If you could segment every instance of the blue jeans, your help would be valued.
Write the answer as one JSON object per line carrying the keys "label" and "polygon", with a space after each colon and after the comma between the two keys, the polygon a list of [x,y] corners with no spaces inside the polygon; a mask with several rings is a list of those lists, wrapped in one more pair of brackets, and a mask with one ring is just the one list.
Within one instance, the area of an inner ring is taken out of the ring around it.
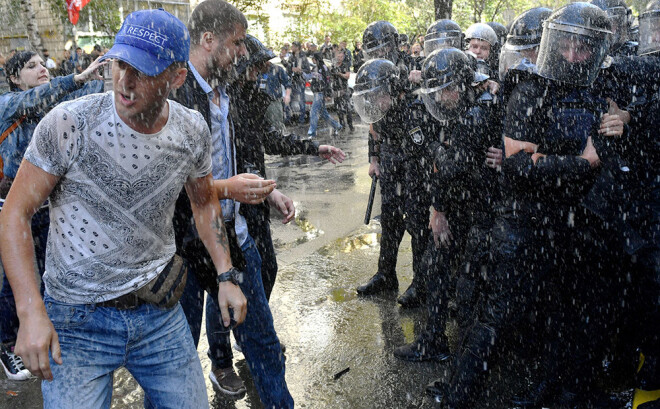
{"label": "blue jeans", "polygon": [[[294,408],[294,401],[288,390],[285,378],[285,359],[274,328],[272,316],[264,290],[261,274],[262,261],[253,239],[249,236],[241,247],[246,263],[243,282],[239,285],[247,300],[247,315],[245,321],[233,330],[235,338],[241,347],[261,400],[265,408]],[[217,294],[206,298],[206,326],[209,345],[209,357],[215,367],[226,368],[232,365],[233,355],[231,348],[229,333],[225,330],[217,304]],[[185,312],[189,321],[194,323],[201,318],[200,298],[198,288],[187,285],[182,298],[182,305],[192,309]]]}
{"label": "blue jeans", "polygon": [[154,408],[209,408],[202,368],[183,311],[179,304],[169,309],[161,309],[149,304],[132,309],[122,310],[94,305],[75,305],[61,303],[46,295],[44,299],[47,312],[58,334],[62,353],[63,365],[57,365],[51,358],[50,362],[54,380],[41,382],[45,409],[110,408],[114,370],[124,366],[145,391],[145,404]]}
{"label": "blue jeans", "polygon": [[304,123],[305,119],[306,110],[305,93],[305,84],[292,84],[291,99],[291,103],[297,102],[299,105],[300,116],[299,117],[299,123]]}
{"label": "blue jeans", "polygon": [[[6,276],[4,273],[4,268],[0,265],[2,277],[2,287],[0,291],[0,342],[10,344],[15,342],[19,324],[16,309],[13,293]],[[35,267],[41,277],[45,269],[45,257],[46,247],[49,225],[49,208],[41,208],[34,215],[31,222],[31,227],[35,249]],[[42,281],[41,286],[42,295],[44,291],[44,286]]]}
{"label": "blue jeans", "polygon": [[325,106],[325,99],[323,93],[314,93],[314,100],[311,108],[310,117],[310,126],[308,131],[308,135],[315,136],[317,130],[318,122],[321,117],[330,123],[332,127],[336,130],[341,129],[341,125],[330,116]]}

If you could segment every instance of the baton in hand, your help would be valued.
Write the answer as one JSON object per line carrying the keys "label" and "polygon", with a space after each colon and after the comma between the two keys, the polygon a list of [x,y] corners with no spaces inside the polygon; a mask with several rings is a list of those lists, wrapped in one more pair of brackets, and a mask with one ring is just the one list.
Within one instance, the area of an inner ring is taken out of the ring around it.
{"label": "baton in hand", "polygon": [[372,182],[366,212],[364,222],[364,224],[368,225],[370,221],[376,189],[378,178],[375,173],[373,176],[372,174]]}

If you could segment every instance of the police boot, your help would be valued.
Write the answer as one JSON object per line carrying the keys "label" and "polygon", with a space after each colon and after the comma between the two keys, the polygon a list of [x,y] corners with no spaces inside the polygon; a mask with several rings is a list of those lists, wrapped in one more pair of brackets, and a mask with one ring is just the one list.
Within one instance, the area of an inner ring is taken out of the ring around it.
{"label": "police boot", "polygon": [[396,301],[401,305],[402,308],[413,308],[418,307],[424,305],[426,299],[426,295],[425,291],[418,286],[413,283],[408,288]]}
{"label": "police boot", "polygon": [[398,280],[395,274],[390,277],[386,277],[382,272],[378,272],[365,284],[357,287],[357,291],[358,295],[372,295],[380,293],[386,291],[398,291]]}
{"label": "police boot", "polygon": [[428,334],[424,331],[414,342],[402,346],[395,349],[394,352],[395,357],[404,360],[415,362],[419,362],[432,360],[439,361],[444,361],[448,359],[450,355],[447,339],[444,335],[440,336],[433,334]]}

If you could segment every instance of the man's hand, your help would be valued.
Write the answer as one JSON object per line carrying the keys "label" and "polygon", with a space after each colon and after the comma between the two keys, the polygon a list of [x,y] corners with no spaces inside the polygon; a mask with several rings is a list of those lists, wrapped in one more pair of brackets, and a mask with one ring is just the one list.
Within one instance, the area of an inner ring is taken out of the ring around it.
{"label": "man's hand", "polygon": [[282,223],[285,224],[289,222],[294,219],[295,215],[295,207],[293,202],[290,198],[279,191],[280,190],[275,189],[267,198],[269,204],[278,210],[279,213],[283,216]]}
{"label": "man's hand", "polygon": [[449,228],[448,222],[444,212],[438,212],[433,208],[431,216],[429,227],[431,228],[433,234],[433,238],[436,246],[438,249],[441,245],[447,247],[451,244],[450,240],[454,238],[453,237]]}
{"label": "man's hand", "polygon": [[293,66],[292,71],[296,73],[301,73],[302,71],[303,70],[299,67],[294,67]]}
{"label": "man's hand", "polygon": [[502,149],[497,148],[493,147],[489,147],[486,156],[486,165],[491,168],[495,169],[499,169],[502,163],[503,155]]}
{"label": "man's hand", "polygon": [[375,174],[379,179],[380,177],[380,168],[378,160],[378,158],[372,158],[369,168],[368,173],[371,178]]}
{"label": "man's hand", "polygon": [[345,153],[340,149],[330,145],[320,145],[318,149],[320,158],[325,159],[334,164],[340,163],[344,161],[345,157]]}
{"label": "man's hand", "polygon": [[258,204],[263,202],[266,198],[276,187],[276,182],[273,180],[266,180],[256,175],[249,173],[243,173],[227,179],[214,181],[214,185],[219,199],[232,199],[244,204]]}
{"label": "man's hand", "polygon": [[219,283],[218,302],[224,326],[229,328],[231,316],[230,318],[229,308],[233,308],[233,319],[236,321],[237,325],[243,322],[245,319],[247,311],[247,301],[240,288],[231,282],[230,281]]}
{"label": "man's hand", "polygon": [[579,156],[589,161],[592,168],[598,167],[600,164],[600,160],[592,141],[592,137],[589,137],[583,153]]}
{"label": "man's hand", "polygon": [[14,352],[22,358],[27,369],[34,375],[49,381],[53,381],[53,376],[50,368],[49,353],[49,349],[52,353],[53,360],[61,366],[62,360],[60,346],[57,334],[52,323],[47,315],[43,303],[39,301],[40,304],[37,310],[21,316],[21,324],[17,336]]}
{"label": "man's hand", "polygon": [[74,76],[74,80],[78,83],[83,83],[92,80],[101,80],[103,79],[101,75],[99,75],[98,68],[103,66],[107,64],[108,60],[101,62],[98,60],[102,57],[98,57],[95,61],[90,64],[83,72]]}
{"label": "man's hand", "polygon": [[619,137],[623,135],[624,127],[624,122],[626,123],[630,121],[630,114],[626,111],[619,109],[615,101],[608,98],[609,108],[608,113],[603,115],[601,118],[600,128],[598,132],[601,135]]}
{"label": "man's hand", "polygon": [[408,80],[412,83],[420,83],[421,81],[421,71],[419,70],[411,70],[409,74]]}

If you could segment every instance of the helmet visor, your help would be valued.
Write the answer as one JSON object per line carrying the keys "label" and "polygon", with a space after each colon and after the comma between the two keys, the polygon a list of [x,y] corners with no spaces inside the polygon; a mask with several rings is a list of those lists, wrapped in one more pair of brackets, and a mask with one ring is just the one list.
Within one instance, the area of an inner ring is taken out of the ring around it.
{"label": "helmet visor", "polygon": [[425,55],[429,55],[434,51],[438,49],[450,48],[454,48],[461,49],[461,33],[455,32],[438,32],[425,35],[424,47],[424,51]]}
{"label": "helmet visor", "polygon": [[353,91],[352,99],[355,109],[362,121],[368,124],[371,124],[376,122],[383,118],[392,105],[392,99],[386,86],[380,86],[373,88]]}
{"label": "helmet visor", "polygon": [[453,81],[449,82],[439,86],[431,88],[421,88],[419,92],[427,110],[434,118],[440,121],[444,121],[450,119],[452,117],[451,113],[455,111],[460,102],[462,95],[460,88],[461,86]]}
{"label": "helmet visor", "polygon": [[510,68],[519,65],[523,61],[524,57],[520,52],[513,50],[509,49],[505,47],[500,53],[499,62],[499,77],[501,81],[504,81],[507,73]]}
{"label": "helmet visor", "polygon": [[639,21],[639,43],[638,54],[641,55],[656,53],[660,52],[660,12],[651,14],[651,12],[641,17]]}
{"label": "helmet visor", "polygon": [[610,47],[609,36],[610,32],[605,30],[596,30],[578,26],[571,26],[546,21],[537,61],[538,73],[543,77],[569,84],[584,86],[591,85],[598,74],[602,63]]}
{"label": "helmet visor", "polygon": [[609,19],[612,25],[612,44],[615,45],[623,43],[627,40],[627,33],[628,29],[627,24],[628,20],[627,11],[624,7],[614,7],[606,10]]}
{"label": "helmet visor", "polygon": [[393,54],[396,51],[393,45],[389,41],[381,44],[375,45],[370,48],[363,48],[363,52],[366,59],[377,59],[381,58],[391,60],[392,62]]}

